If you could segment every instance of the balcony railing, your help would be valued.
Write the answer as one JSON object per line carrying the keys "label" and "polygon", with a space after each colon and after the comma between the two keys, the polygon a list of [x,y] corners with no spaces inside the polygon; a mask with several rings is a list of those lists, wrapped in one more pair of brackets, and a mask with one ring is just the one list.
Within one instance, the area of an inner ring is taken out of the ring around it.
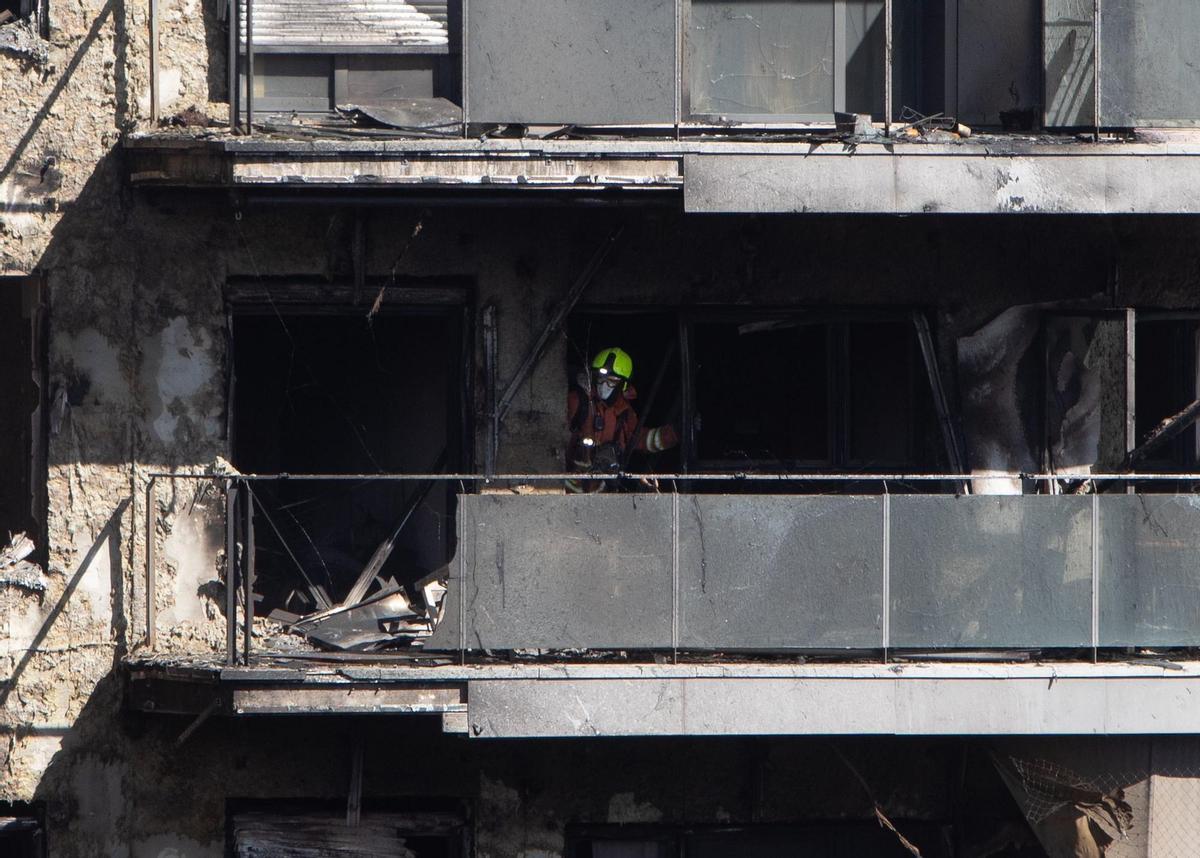
{"label": "balcony railing", "polygon": [[[255,576],[254,485],[266,480],[445,480],[457,486],[457,548],[442,574],[446,591],[423,650],[459,654],[502,651],[827,652],[1082,650],[1134,647],[1179,648],[1200,646],[1200,495],[1157,492],[1200,479],[1200,475],[1077,475],[1100,493],[1007,495],[892,494],[897,485],[952,486],[965,475],[656,475],[659,491],[581,495],[466,492],[485,483],[484,476],[464,475],[187,477],[223,482],[228,506],[226,555],[235,559],[226,577],[227,660],[251,660]],[[728,494],[753,487],[771,488],[879,485],[880,494]],[[155,571],[153,550],[147,558],[148,625],[153,643]],[[492,478],[499,484],[557,481],[567,475],[514,475]],[[1071,477],[1023,477],[1045,488]],[[148,528],[157,529],[152,483]],[[243,608],[239,643],[238,592]],[[616,486],[632,477],[606,477]]]}

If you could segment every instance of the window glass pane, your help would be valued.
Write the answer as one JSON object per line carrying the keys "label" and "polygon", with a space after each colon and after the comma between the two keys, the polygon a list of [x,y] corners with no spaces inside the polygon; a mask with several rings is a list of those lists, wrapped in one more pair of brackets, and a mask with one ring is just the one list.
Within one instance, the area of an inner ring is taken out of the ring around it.
{"label": "window glass pane", "polygon": [[820,324],[805,324],[785,320],[764,322],[705,324],[696,325],[693,349],[696,406],[700,419],[697,441],[699,458],[709,462],[828,463],[830,454],[827,326]]}
{"label": "window glass pane", "polygon": [[329,98],[332,63],[332,56],[322,55],[258,54],[255,58],[255,69],[254,92],[256,98],[282,98],[309,99],[326,102]]}
{"label": "window glass pane", "polygon": [[693,0],[688,41],[691,113],[701,115],[797,115],[828,114],[834,111],[834,3],[830,0]]}

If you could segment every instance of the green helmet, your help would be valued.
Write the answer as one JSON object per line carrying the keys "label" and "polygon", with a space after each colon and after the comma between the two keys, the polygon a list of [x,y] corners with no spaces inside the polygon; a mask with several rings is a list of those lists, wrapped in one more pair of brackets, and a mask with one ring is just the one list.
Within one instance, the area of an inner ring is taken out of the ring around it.
{"label": "green helmet", "polygon": [[611,374],[627,382],[631,377],[633,368],[632,358],[623,349],[613,347],[604,349],[596,355],[592,363],[592,369],[603,375]]}

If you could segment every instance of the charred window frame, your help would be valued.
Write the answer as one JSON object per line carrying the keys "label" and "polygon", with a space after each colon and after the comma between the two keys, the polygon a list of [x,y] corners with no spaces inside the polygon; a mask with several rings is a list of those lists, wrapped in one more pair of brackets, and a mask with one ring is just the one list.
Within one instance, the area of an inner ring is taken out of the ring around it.
{"label": "charred window frame", "polygon": [[[464,278],[367,279],[359,286],[295,278],[230,280],[225,292],[231,359],[227,384],[227,433],[234,464],[248,471],[334,474],[388,472],[427,473],[440,467],[452,473],[474,470],[474,289]],[[273,609],[305,613],[318,601],[303,585],[288,557],[321,574],[315,583],[339,600],[402,511],[424,489],[419,483],[392,481],[333,482],[264,480],[255,487],[261,524],[254,530],[264,614]],[[454,555],[455,483],[432,482],[384,571],[408,586]],[[290,389],[271,374],[283,366]],[[409,394],[430,405],[416,408]],[[364,318],[377,300],[370,323]],[[319,443],[311,438],[328,430]]]}

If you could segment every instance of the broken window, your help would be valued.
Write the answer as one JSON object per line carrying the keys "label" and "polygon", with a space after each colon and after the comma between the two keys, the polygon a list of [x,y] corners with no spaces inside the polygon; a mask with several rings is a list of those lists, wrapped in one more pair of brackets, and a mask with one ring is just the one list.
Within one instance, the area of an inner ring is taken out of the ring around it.
{"label": "broken window", "polygon": [[[434,129],[461,120],[459,41],[456,36],[457,4],[449,0],[422,2],[375,0],[354,4],[316,0],[255,0],[253,7],[253,106],[255,111],[317,113],[335,110],[356,110],[383,124]],[[246,36],[246,0],[239,0],[239,83],[240,113],[247,111]]]}
{"label": "broken window", "polygon": [[0,472],[6,476],[0,483],[0,545],[8,545],[8,534],[27,534],[36,541],[40,536],[40,524],[45,503],[45,463],[42,424],[46,409],[41,407],[42,392],[45,388],[42,326],[44,322],[38,282],[32,278],[0,278],[0,361],[5,407],[0,409],[0,438],[6,439],[0,447]]}
{"label": "broken window", "polygon": [[[1162,422],[1179,413],[1200,397],[1200,379],[1197,374],[1200,369],[1197,358],[1200,338],[1200,318],[1140,315],[1136,330],[1136,430],[1139,443],[1144,442]],[[1194,471],[1200,459],[1200,435],[1194,422],[1150,452],[1138,463],[1138,469],[1145,471]]]}
{"label": "broken window", "polygon": [[[461,306],[410,306],[385,304],[370,321],[361,307],[339,305],[278,307],[247,303],[235,304],[232,321],[233,350],[232,445],[234,464],[244,472],[264,474],[419,474],[470,469],[470,448],[465,424],[468,370],[464,366],[465,309]],[[341,601],[357,589],[359,597],[400,586],[412,595],[445,564],[453,548],[453,488],[442,482],[375,480],[365,477],[335,481],[263,480],[252,485],[260,511],[256,527],[258,613],[304,614]],[[356,584],[369,566],[382,560],[382,566],[362,584]],[[392,611],[389,620],[406,615]]]}

